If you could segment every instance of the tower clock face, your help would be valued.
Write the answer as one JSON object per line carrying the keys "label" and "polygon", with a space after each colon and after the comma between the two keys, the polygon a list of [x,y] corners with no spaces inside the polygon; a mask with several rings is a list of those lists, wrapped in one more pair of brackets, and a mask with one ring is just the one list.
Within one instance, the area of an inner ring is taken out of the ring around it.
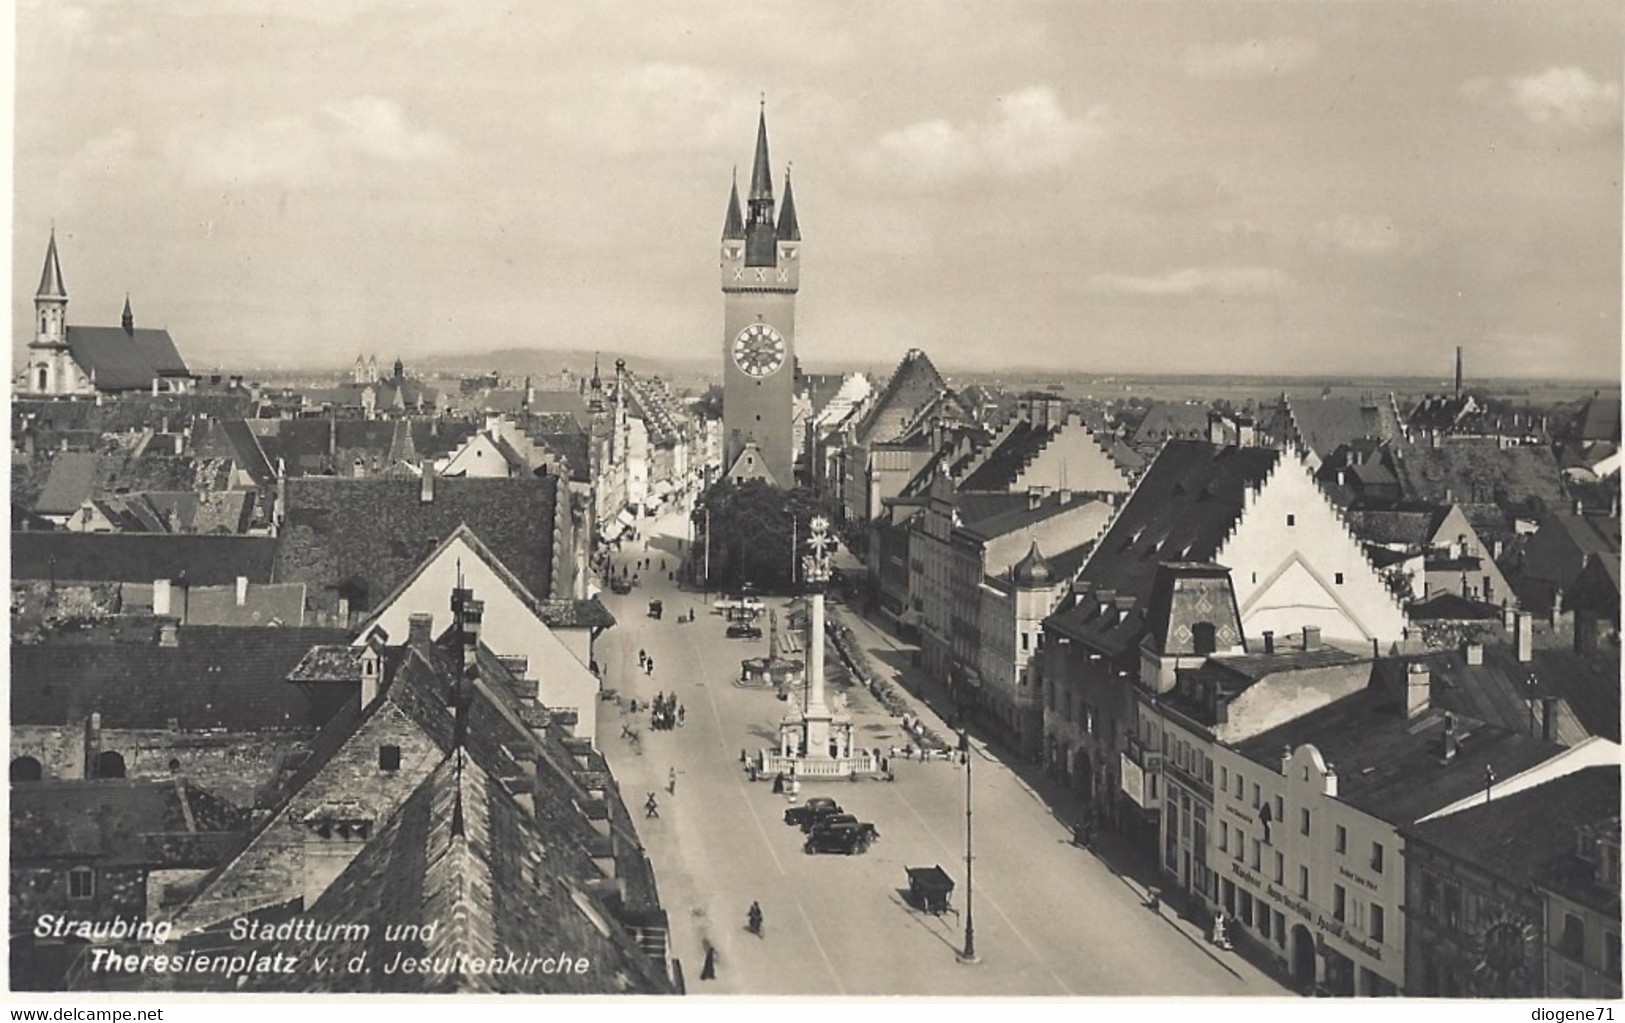
{"label": "tower clock face", "polygon": [[734,340],[731,354],[736,365],[743,373],[761,379],[777,371],[783,363],[786,355],[786,343],[783,337],[772,327],[764,323],[754,323],[742,330]]}

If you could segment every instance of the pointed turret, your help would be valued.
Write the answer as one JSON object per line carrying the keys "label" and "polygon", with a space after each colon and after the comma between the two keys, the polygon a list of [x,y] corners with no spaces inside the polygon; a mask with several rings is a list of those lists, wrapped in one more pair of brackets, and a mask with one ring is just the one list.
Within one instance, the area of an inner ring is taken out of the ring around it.
{"label": "pointed turret", "polygon": [[780,207],[777,228],[777,241],[801,241],[791,183],[790,172],[787,167],[783,201]]}
{"label": "pointed turret", "polygon": [[128,293],[127,294],[122,313],[121,324],[123,329],[126,334],[133,337],[134,329],[133,318],[133,314]]}
{"label": "pointed turret", "polygon": [[737,168],[735,168],[733,182],[722,236],[723,240],[743,240],[745,236],[745,231],[737,184]]}
{"label": "pointed turret", "polygon": [[753,204],[761,200],[767,200],[770,204],[773,197],[771,185],[771,172],[765,120],[765,98],[761,106],[750,193],[750,199]]}
{"label": "pointed turret", "polygon": [[60,269],[53,227],[49,241],[40,283],[36,298],[41,299],[48,298],[65,300],[67,296]]}

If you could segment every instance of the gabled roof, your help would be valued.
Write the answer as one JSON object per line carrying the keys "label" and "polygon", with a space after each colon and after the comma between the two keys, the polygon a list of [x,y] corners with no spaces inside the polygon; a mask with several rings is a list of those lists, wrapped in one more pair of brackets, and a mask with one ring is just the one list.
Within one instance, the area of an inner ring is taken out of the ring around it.
{"label": "gabled roof", "polygon": [[52,459],[49,474],[34,507],[35,512],[42,515],[65,515],[74,513],[96,491],[99,457],[95,452],[58,452]]}
{"label": "gabled roof", "polygon": [[1617,444],[1621,441],[1621,399],[1618,394],[1596,396],[1587,402],[1581,414],[1579,426],[1579,439],[1583,441],[1610,441]]}
{"label": "gabled roof", "polygon": [[1098,503],[1098,499],[1081,494],[1071,495],[1069,500],[1063,503],[1059,494],[1047,494],[1035,504],[1026,494],[996,495],[1015,499],[991,514],[985,514],[985,510],[998,504],[976,500],[981,496],[961,493],[956,504],[962,524],[954,532],[978,541],[987,541],[1022,531],[1055,516],[1071,512],[1090,504]]}
{"label": "gabled roof", "polygon": [[558,483],[555,477],[520,476],[511,478],[435,478],[432,502],[421,501],[422,484],[416,480],[305,477],[288,481],[284,526],[275,541],[277,580],[305,582],[314,588],[331,590],[347,584],[366,592],[353,594],[351,607],[365,611],[393,590],[419,566],[423,557],[464,524],[536,595],[551,595],[553,572],[553,523]]}
{"label": "gabled roof", "polygon": [[203,789],[181,780],[155,782],[120,780],[50,781],[11,786],[10,854],[13,863],[92,862],[101,867],[208,868],[219,862],[235,838],[249,826],[247,814]]}
{"label": "gabled roof", "polygon": [[248,474],[257,485],[267,485],[274,482],[274,471],[259,440],[242,418],[213,421],[205,435],[197,442],[195,453],[202,458],[228,458],[240,469]]}
{"label": "gabled roof", "polygon": [[1448,505],[1427,504],[1385,509],[1358,509],[1347,511],[1346,518],[1357,539],[1374,543],[1424,546],[1430,543],[1452,508]]}
{"label": "gabled roof", "polygon": [[[373,924],[366,942],[341,943],[332,950],[340,959],[366,952],[377,962],[390,962],[398,952],[446,963],[447,970],[392,973],[379,969],[330,977],[300,976],[299,984],[323,992],[383,991],[399,993],[664,994],[673,990],[655,965],[620,928],[608,922],[608,909],[586,890],[587,881],[598,873],[589,859],[551,844],[537,823],[478,761],[451,755],[429,774],[308,912],[312,920],[339,923],[363,920]],[[469,960],[501,959],[512,953],[543,955],[556,948],[587,959],[593,967],[585,973],[526,970],[503,972],[470,968]],[[388,925],[424,925],[431,938],[388,942],[383,936]]]}
{"label": "gabled roof", "polygon": [[277,541],[268,537],[208,534],[83,533],[22,531],[12,533],[12,578],[148,583],[157,579],[186,580],[196,586],[234,584],[237,576],[247,577],[253,584],[270,582]]}
{"label": "gabled roof", "polygon": [[1550,447],[1525,445],[1502,448],[1495,439],[1453,440],[1436,446],[1409,444],[1397,448],[1401,455],[1396,465],[1407,499],[1438,503],[1481,504],[1495,502],[1505,507],[1520,505],[1535,499],[1548,510],[1562,509],[1568,503],[1563,493],[1561,472]]}
{"label": "gabled roof", "polygon": [[1136,446],[1152,445],[1169,438],[1184,439],[1203,439],[1207,438],[1209,406],[1199,404],[1170,403],[1164,402],[1151,406],[1138,426],[1130,442]]}
{"label": "gabled roof", "polygon": [[923,350],[909,349],[881,392],[868,407],[857,427],[857,441],[860,445],[895,440],[906,425],[914,420],[920,407],[938,398],[947,388],[946,382]]}
{"label": "gabled roof", "polygon": [[1584,656],[1565,649],[1535,648],[1529,662],[1518,662],[1513,648],[1503,645],[1485,645],[1480,664],[1469,664],[1460,649],[1435,652],[1420,659],[1430,667],[1433,702],[1441,708],[1525,734],[1541,735],[1543,726],[1540,709],[1528,701],[1548,697],[1563,701],[1553,721],[1553,741],[1572,747],[1590,736],[1601,736],[1617,743],[1620,739],[1620,694],[1617,651],[1611,656]]}
{"label": "gabled roof", "polygon": [[[1618,818],[1620,802],[1620,768],[1599,766],[1583,768],[1536,786],[1405,828],[1406,839],[1436,847],[1513,885],[1524,887],[1543,874],[1543,869],[1575,849],[1575,828]],[[1617,910],[1619,896],[1617,887],[1612,895]]]}
{"label": "gabled roof", "polygon": [[312,645],[341,642],[348,634],[333,629],[182,626],[175,646],[116,644],[59,644],[13,645],[11,649],[11,720],[14,725],[70,725],[100,711],[104,729],[166,729],[172,720],[184,730],[225,729],[235,731],[310,729],[322,726],[346,700],[355,701],[355,691],[303,689],[285,680]]}
{"label": "gabled roof", "polygon": [[981,464],[959,483],[960,490],[988,492],[1008,490],[1031,461],[1058,432],[1060,427],[1049,428],[1022,420],[1009,429]]}
{"label": "gabled roof", "polygon": [[99,391],[149,390],[157,377],[186,377],[191,375],[167,330],[138,328],[128,333],[121,327],[91,327],[70,325],[67,329],[67,339],[73,359],[92,377]]}
{"label": "gabled roof", "polygon": [[1327,396],[1320,398],[1288,399],[1286,406],[1300,446],[1324,459],[1340,447],[1363,438],[1392,443],[1402,439],[1403,431],[1391,403],[1375,397],[1361,398]]}

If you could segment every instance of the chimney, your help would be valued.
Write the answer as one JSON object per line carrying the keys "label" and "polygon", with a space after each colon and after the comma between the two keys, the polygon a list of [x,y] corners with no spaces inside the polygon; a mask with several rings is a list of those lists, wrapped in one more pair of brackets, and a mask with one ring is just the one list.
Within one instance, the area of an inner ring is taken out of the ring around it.
{"label": "chimney", "polygon": [[1464,646],[1464,656],[1467,666],[1482,666],[1484,659],[1484,648],[1482,642],[1466,642]]}
{"label": "chimney", "polygon": [[1309,626],[1305,625],[1303,629],[1303,649],[1306,651],[1313,651],[1320,648],[1321,640],[1321,629],[1317,626]]}
{"label": "chimney", "polygon": [[1265,654],[1275,654],[1275,635],[1273,630],[1264,630],[1262,633]]}
{"label": "chimney", "polygon": [[236,606],[241,607],[246,606],[249,584],[248,576],[237,576],[235,582],[235,588]]}
{"label": "chimney", "polygon": [[1459,399],[1461,397],[1463,389],[1463,350],[1461,346],[1456,346],[1456,353],[1455,376],[1455,397]]}
{"label": "chimney", "polygon": [[350,614],[350,602],[348,597],[344,596],[339,596],[337,603],[337,614],[338,622],[341,627],[347,627],[349,622]]}
{"label": "chimney", "polygon": [[1252,447],[1257,446],[1257,435],[1254,420],[1250,417],[1238,417],[1236,421],[1238,434],[1238,444],[1243,447]]}
{"label": "chimney", "polygon": [[369,707],[377,697],[382,674],[381,642],[375,634],[362,650],[359,660],[361,674],[360,705],[362,709]]}
{"label": "chimney", "polygon": [[153,592],[152,603],[154,616],[167,616],[172,614],[172,582],[168,579],[158,579],[153,581]]}
{"label": "chimney", "polygon": [[1334,763],[1327,762],[1325,772],[1323,776],[1324,794],[1329,797],[1336,798],[1338,794],[1338,776]]}
{"label": "chimney", "polygon": [[158,646],[171,648],[178,647],[178,623],[173,621],[159,622],[158,637]]}
{"label": "chimney", "polygon": [[429,504],[434,501],[435,481],[435,471],[433,465],[427,459],[421,463],[421,480],[420,503]]}
{"label": "chimney", "polygon": [[1442,736],[1443,748],[1443,757],[1445,761],[1452,761],[1459,749],[1459,741],[1455,733],[1454,716],[1447,711],[1444,716],[1444,724]]}
{"label": "chimney", "polygon": [[1043,492],[1041,488],[1035,485],[1028,488],[1028,510],[1035,510],[1039,507],[1043,499]]}
{"label": "chimney", "polygon": [[1208,440],[1210,444],[1221,445],[1226,444],[1226,433],[1224,421],[1222,415],[1216,411],[1209,411],[1208,416]]}
{"label": "chimney", "polygon": [[1115,606],[1116,595],[1115,590],[1109,589],[1101,589],[1096,591],[1096,597],[1099,607],[1099,613],[1103,616]]}
{"label": "chimney", "polygon": [[1517,611],[1513,613],[1515,618],[1514,631],[1514,645],[1516,660],[1521,663],[1531,663],[1533,654],[1532,643],[1532,615],[1524,611]]}
{"label": "chimney", "polygon": [[1431,674],[1428,667],[1423,662],[1413,662],[1407,665],[1405,683],[1405,714],[1408,719],[1413,718],[1427,711],[1430,705]]}
{"label": "chimney", "polygon": [[1069,485],[1063,484],[1058,488],[1057,495],[1059,504],[1064,506],[1070,503],[1072,499],[1072,491]]}
{"label": "chimney", "polygon": [[1509,633],[1515,633],[1516,623],[1516,610],[1507,603],[1503,597],[1502,606],[1502,622],[1504,630]]}
{"label": "chimney", "polygon": [[412,645],[432,642],[433,615],[429,613],[414,613],[409,616],[408,625],[408,643]]}
{"label": "chimney", "polygon": [[1281,763],[1281,772],[1283,776],[1287,775],[1289,771],[1289,765],[1293,755],[1293,749],[1291,744],[1283,745],[1280,757]]}

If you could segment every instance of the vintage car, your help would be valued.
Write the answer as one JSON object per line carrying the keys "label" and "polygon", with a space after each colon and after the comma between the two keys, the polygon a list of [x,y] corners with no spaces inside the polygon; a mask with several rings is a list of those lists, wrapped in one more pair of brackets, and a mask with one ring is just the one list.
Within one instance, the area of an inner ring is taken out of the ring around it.
{"label": "vintage car", "polygon": [[864,825],[854,822],[815,828],[804,843],[804,851],[809,854],[825,853],[860,854],[867,852],[872,840]]}
{"label": "vintage car", "polygon": [[661,619],[663,615],[663,602],[659,599],[651,599],[648,604],[648,617],[655,619]]}
{"label": "vintage car", "polygon": [[809,830],[809,835],[825,830],[848,828],[856,828],[863,833],[867,841],[871,843],[879,839],[878,831],[873,823],[865,822],[860,822],[856,816],[848,813],[840,813],[825,816],[815,821]]}
{"label": "vintage car", "polygon": [[610,588],[613,593],[620,594],[629,594],[632,589],[632,584],[629,579],[622,577],[617,577],[610,580]]}
{"label": "vintage car", "polygon": [[843,812],[839,805],[833,805],[828,808],[815,808],[809,812],[801,823],[802,830],[809,833],[814,829],[833,818],[840,816],[852,816]]}
{"label": "vintage car", "polygon": [[827,797],[811,797],[805,803],[790,807],[784,811],[784,824],[808,827],[814,815],[824,816],[842,813],[842,809],[836,801]]}
{"label": "vintage car", "polygon": [[753,624],[742,622],[736,622],[728,626],[726,632],[727,638],[734,639],[740,638],[749,639],[760,639],[764,633],[761,628]]}

